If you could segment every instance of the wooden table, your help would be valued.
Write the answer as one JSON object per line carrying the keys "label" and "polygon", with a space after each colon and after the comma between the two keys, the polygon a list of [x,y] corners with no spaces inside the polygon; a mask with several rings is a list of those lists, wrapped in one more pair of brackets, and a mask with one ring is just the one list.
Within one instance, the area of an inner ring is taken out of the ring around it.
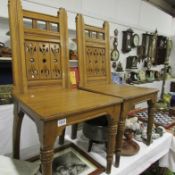
{"label": "wooden table", "polygon": [[121,142],[123,135],[125,125],[125,121],[127,117],[128,112],[132,109],[135,104],[145,101],[147,101],[148,105],[148,119],[147,136],[147,140],[146,142],[148,146],[151,142],[152,129],[154,116],[153,115],[155,109],[155,105],[157,98],[157,94],[158,90],[156,89],[147,88],[135,87],[128,85],[105,84],[99,84],[101,85],[95,84],[97,85],[89,85],[80,87],[80,89],[84,89],[85,90],[102,94],[109,95],[115,97],[119,97],[123,99],[123,101],[121,111],[117,133],[116,146],[116,152],[115,157],[116,155],[115,166],[117,167],[119,166],[120,158],[121,146]]}
{"label": "wooden table", "polygon": [[108,144],[107,155],[107,167],[106,172],[109,173],[111,172],[111,168],[113,157],[117,127],[121,106],[122,99],[109,96],[98,94],[80,90],[62,89],[51,88],[53,89],[46,88],[45,90],[35,91],[31,91],[24,94],[20,94],[14,93],[15,102],[13,135],[13,153],[15,158],[19,158],[20,146],[20,133],[23,117],[25,113],[35,122],[38,131],[41,148],[41,152],[40,157],[42,165],[42,175],[51,175],[52,173],[53,147],[56,137],[61,135],[64,128],[68,125],[70,125],[85,121],[103,115],[108,115],[109,126],[108,135],[109,140]]}

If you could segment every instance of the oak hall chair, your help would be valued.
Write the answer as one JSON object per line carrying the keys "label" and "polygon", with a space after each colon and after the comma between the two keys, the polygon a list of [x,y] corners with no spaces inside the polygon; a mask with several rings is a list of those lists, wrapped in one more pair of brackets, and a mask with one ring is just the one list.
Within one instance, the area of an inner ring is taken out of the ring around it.
{"label": "oak hall chair", "polygon": [[102,115],[107,115],[109,124],[108,131],[109,144],[107,150],[107,163],[106,172],[110,174],[112,162],[115,141],[115,137],[122,99],[121,99],[75,89],[69,89],[68,66],[68,39],[67,14],[65,10],[61,8],[59,11],[57,16],[53,16],[25,10],[22,9],[20,0],[9,0],[9,8],[10,28],[12,48],[13,83],[13,96],[15,100],[14,107],[13,138],[13,157],[19,159],[20,155],[20,136],[22,121],[25,114],[33,120],[36,125],[39,137],[40,145],[40,156],[42,171],[43,175],[52,175],[52,164],[54,151],[53,146],[57,136],[61,136],[66,126],[78,123],[95,118]]}
{"label": "oak hall chair", "polygon": [[116,155],[115,166],[118,168],[119,164],[121,149],[121,139],[123,136],[126,118],[128,113],[132,108],[136,104],[144,101],[148,101],[148,107],[149,115],[147,131],[147,139],[146,143],[149,145],[151,142],[151,137],[153,122],[153,117],[154,117],[153,113],[155,109],[155,103],[157,98],[157,94],[158,90],[157,89],[153,89],[137,87],[126,85],[116,85],[111,82],[110,57],[109,26],[108,22],[104,22],[104,24],[102,28],[97,27],[88,25],[84,23],[83,15],[78,14],[76,18],[76,29],[77,33],[78,53],[79,64],[80,80],[80,89],[107,95],[123,99],[123,102],[121,108],[121,113],[118,126],[116,141],[116,150],[115,157]]}

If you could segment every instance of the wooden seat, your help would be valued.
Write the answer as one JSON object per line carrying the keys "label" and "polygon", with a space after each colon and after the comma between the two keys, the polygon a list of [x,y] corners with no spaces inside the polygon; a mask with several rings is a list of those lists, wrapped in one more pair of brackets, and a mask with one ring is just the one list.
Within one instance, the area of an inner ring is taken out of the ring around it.
{"label": "wooden seat", "polygon": [[155,108],[155,103],[157,98],[157,94],[158,90],[156,89],[152,89],[136,87],[131,86],[127,85],[116,85],[111,82],[110,59],[109,33],[109,24],[106,22],[104,22],[103,28],[88,25],[84,23],[83,16],[79,14],[76,18],[76,29],[77,33],[78,53],[79,62],[80,82],[80,89],[107,95],[115,97],[119,97],[123,99],[122,107],[121,108],[121,112],[117,134],[116,141],[116,155],[115,166],[118,167],[120,158],[121,146],[121,141],[124,132],[125,122],[128,112],[132,109],[135,104],[140,102],[147,101],[148,105],[149,114],[147,134],[147,144],[149,145],[151,142],[151,137],[153,122],[153,112]]}
{"label": "wooden seat", "polygon": [[115,137],[122,99],[112,97],[75,89],[69,89],[68,61],[69,57],[68,50],[68,39],[67,16],[65,9],[60,9],[57,16],[54,16],[23,10],[21,6],[20,0],[9,0],[9,7],[10,29],[13,57],[12,55],[13,76],[13,96],[15,101],[14,106],[13,140],[13,154],[14,158],[20,158],[20,134],[23,117],[25,113],[35,122],[38,132],[40,144],[40,155],[42,171],[43,175],[52,175],[53,146],[57,136],[61,136],[62,132],[66,126],[92,119],[102,115],[107,115],[109,124],[108,133],[109,142],[107,150],[107,165],[106,172],[110,173],[112,163],[115,139]]}

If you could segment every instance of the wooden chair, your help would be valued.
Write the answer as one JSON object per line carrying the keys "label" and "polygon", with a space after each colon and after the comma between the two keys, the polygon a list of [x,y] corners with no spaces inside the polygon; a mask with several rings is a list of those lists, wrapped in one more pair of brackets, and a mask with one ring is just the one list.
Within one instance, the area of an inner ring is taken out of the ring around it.
{"label": "wooden chair", "polygon": [[88,25],[84,23],[83,15],[78,14],[76,18],[76,29],[77,33],[78,53],[79,62],[80,82],[80,89],[107,95],[115,97],[119,97],[123,99],[122,107],[121,108],[121,112],[117,134],[116,141],[117,145],[116,146],[116,157],[115,166],[118,167],[119,163],[121,148],[121,142],[124,132],[125,122],[128,112],[132,109],[135,104],[140,102],[147,101],[148,103],[149,118],[148,120],[147,139],[146,143],[149,145],[151,142],[151,137],[153,122],[153,112],[155,109],[155,103],[157,98],[157,94],[158,90],[154,89],[135,87],[127,85],[120,85],[112,84],[111,80],[110,61],[110,57],[109,34],[109,24],[106,22],[104,22],[103,28]]}
{"label": "wooden chair", "polygon": [[60,9],[57,16],[54,16],[23,10],[21,6],[20,0],[9,0],[9,7],[10,29],[12,49],[13,83],[13,96],[15,100],[14,107],[13,141],[13,158],[19,158],[20,148],[20,134],[23,117],[25,113],[35,122],[38,132],[40,144],[40,155],[42,171],[43,175],[52,175],[52,163],[54,151],[53,147],[56,137],[61,135],[66,126],[92,119],[102,115],[107,115],[109,124],[108,131],[109,144],[107,150],[107,165],[106,172],[110,173],[112,163],[115,139],[115,135],[122,101],[121,99],[75,89],[69,89],[68,61],[69,57],[68,50],[68,39],[67,16],[65,9]]}
{"label": "wooden chair", "polygon": [[[96,27],[88,25],[84,25],[84,23],[79,24],[79,17],[83,20],[81,15],[77,15],[77,24],[76,29],[77,33],[78,51],[79,64],[80,80],[80,87],[84,87],[85,84],[105,84],[112,83],[110,65],[110,61],[105,58],[109,58],[109,51],[108,53],[109,47],[109,26],[108,22],[104,22],[103,27],[101,28]],[[77,124],[72,126],[72,133],[71,138],[74,139],[77,137],[77,131],[78,127]],[[94,142],[98,142],[89,138],[89,149],[87,150],[91,150],[92,144]],[[90,122],[97,126],[95,118],[93,123],[93,121]],[[99,119],[102,120],[106,120],[104,119]],[[100,126],[100,121],[99,124]]]}

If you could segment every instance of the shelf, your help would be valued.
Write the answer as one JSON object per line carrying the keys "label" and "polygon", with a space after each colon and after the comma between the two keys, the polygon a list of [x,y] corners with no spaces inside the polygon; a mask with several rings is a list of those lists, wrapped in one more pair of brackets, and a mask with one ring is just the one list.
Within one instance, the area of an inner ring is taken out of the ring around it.
{"label": "shelf", "polygon": [[0,61],[11,61],[12,59],[12,57],[0,57]]}
{"label": "shelf", "polygon": [[[69,63],[70,67],[78,67],[78,60],[69,60]],[[13,59],[10,57],[0,57],[0,61],[11,61]]]}
{"label": "shelf", "polygon": [[78,67],[78,60],[69,60],[69,66],[72,67]]}

